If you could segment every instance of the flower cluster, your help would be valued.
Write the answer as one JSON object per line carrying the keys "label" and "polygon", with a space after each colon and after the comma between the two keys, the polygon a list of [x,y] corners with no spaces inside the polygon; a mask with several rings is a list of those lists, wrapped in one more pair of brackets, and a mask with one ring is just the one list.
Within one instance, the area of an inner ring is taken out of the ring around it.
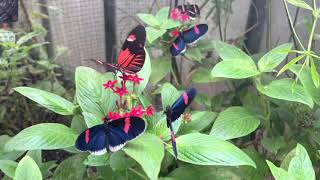
{"label": "flower cluster", "polygon": [[[117,80],[109,80],[104,84],[103,85],[105,90],[109,89],[119,96],[120,100],[116,100],[116,104],[118,108],[118,112],[109,112],[107,117],[111,120],[113,120],[121,118],[126,118],[132,116],[138,117],[140,118],[143,116],[153,116],[154,112],[154,110],[151,105],[147,106],[147,108],[143,109],[141,105],[140,105],[136,107],[131,104],[132,103],[131,99],[135,99],[135,95],[133,94],[133,89],[132,91],[131,95],[129,95],[130,93],[126,85],[128,81],[133,83],[133,88],[134,90],[134,85],[139,85],[143,80],[144,79],[137,76],[139,75],[135,74],[127,74],[123,72],[121,73],[123,74],[118,77],[121,79],[120,86],[116,86],[117,84]],[[127,98],[123,98],[124,96],[129,97]],[[128,110],[125,112],[123,111]]]}
{"label": "flower cluster", "polygon": [[187,14],[187,12],[185,11],[180,11],[180,10],[176,8],[172,8],[174,9],[171,9],[170,14],[170,18],[174,20],[179,20],[177,21],[185,22],[189,20],[190,18]]}

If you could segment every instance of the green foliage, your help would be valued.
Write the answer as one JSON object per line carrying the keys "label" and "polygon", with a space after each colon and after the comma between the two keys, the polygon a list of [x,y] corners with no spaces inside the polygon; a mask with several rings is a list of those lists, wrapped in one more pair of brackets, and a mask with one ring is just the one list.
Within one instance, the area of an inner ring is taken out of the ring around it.
{"label": "green foliage", "polygon": [[25,157],[21,159],[16,168],[15,174],[13,179],[15,180],[19,180],[23,179],[28,180],[42,180],[42,175],[40,170],[35,161],[31,158],[29,156],[25,156]]}

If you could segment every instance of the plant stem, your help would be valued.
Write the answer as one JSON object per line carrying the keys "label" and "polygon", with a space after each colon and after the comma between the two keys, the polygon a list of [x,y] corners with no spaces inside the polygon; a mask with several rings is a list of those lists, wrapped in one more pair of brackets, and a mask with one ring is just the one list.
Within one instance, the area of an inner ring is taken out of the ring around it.
{"label": "plant stem", "polygon": [[129,170],[137,175],[142,178],[146,180],[150,180],[149,179],[139,172],[132,168],[129,168]]}
{"label": "plant stem", "polygon": [[181,77],[180,74],[176,60],[176,58],[174,57],[172,57],[172,67],[173,75],[175,78],[178,84],[181,85],[182,83]]}
{"label": "plant stem", "polygon": [[221,24],[220,8],[220,6],[218,0],[215,0],[216,8],[217,16],[217,20],[219,32],[220,40],[223,41],[222,29]]}
{"label": "plant stem", "polygon": [[286,0],[283,0],[285,7],[286,12],[289,22],[291,29],[294,35],[302,49],[305,50],[305,49],[298,36],[294,28],[291,17],[289,13],[288,6]]}
{"label": "plant stem", "polygon": [[317,23],[318,18],[317,17],[313,17],[315,18],[313,24],[312,30],[310,34],[308,45],[308,47],[307,51],[310,52],[312,47],[313,38],[315,30]]}

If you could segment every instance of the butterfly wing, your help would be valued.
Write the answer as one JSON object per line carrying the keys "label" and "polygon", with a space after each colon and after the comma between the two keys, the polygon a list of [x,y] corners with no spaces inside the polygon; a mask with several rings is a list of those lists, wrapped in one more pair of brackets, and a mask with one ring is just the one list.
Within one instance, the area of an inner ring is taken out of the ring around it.
{"label": "butterfly wing", "polygon": [[187,14],[190,18],[190,19],[194,20],[196,17],[200,16],[200,9],[198,5],[194,4],[190,4],[186,5],[181,5],[177,6],[177,10],[178,9],[180,13],[187,13]]}
{"label": "butterfly wing", "polygon": [[120,66],[121,70],[130,74],[139,72],[143,66],[145,61],[145,52],[144,47],[146,39],[146,32],[144,26],[140,25],[139,25],[130,32],[126,39],[118,56],[117,64]]}
{"label": "butterfly wing", "polygon": [[206,24],[199,24],[183,32],[182,33],[183,39],[186,44],[190,45],[194,44],[204,35],[205,35],[208,30],[208,25]]}
{"label": "butterfly wing", "polygon": [[177,150],[176,143],[176,141],[174,132],[171,121],[169,124],[170,132],[172,146],[175,158],[176,160],[178,156]]}
{"label": "butterfly wing", "polygon": [[105,127],[102,123],[101,125],[97,125],[87,129],[79,135],[75,143],[75,146],[78,150],[83,151],[87,151],[91,153],[91,154],[100,155],[101,155],[107,152],[106,145],[107,140],[106,137],[107,137],[106,134]]}
{"label": "butterfly wing", "polygon": [[178,119],[185,110],[191,103],[196,95],[196,89],[192,88],[190,88],[182,94],[174,103],[171,107],[172,112],[171,115],[171,122],[173,122]]}
{"label": "butterfly wing", "polygon": [[108,139],[109,141],[109,147],[110,151],[114,152],[119,150],[126,145],[127,142],[136,138],[144,133],[146,129],[146,124],[144,120],[138,117],[135,117],[131,116],[133,117],[122,118],[114,120],[108,123],[109,127]]}
{"label": "butterfly wing", "polygon": [[180,36],[178,36],[178,37],[173,43],[170,48],[170,52],[172,56],[178,56],[180,54],[185,52],[186,48],[185,42],[184,41],[182,37]]}

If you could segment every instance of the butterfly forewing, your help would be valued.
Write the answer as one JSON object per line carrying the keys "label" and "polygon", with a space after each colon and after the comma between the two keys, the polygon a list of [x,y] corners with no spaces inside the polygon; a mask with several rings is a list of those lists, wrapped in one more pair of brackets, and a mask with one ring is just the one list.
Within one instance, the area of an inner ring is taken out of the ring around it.
{"label": "butterfly forewing", "polygon": [[120,67],[122,71],[129,73],[135,73],[139,71],[140,71],[144,64],[145,60],[145,52],[144,47],[146,39],[146,32],[144,26],[140,25],[139,25],[130,32],[125,41],[118,56],[118,60],[117,62]]}
{"label": "butterfly forewing", "polygon": [[190,4],[186,5],[181,5],[177,6],[177,10],[178,9],[180,13],[187,13],[187,15],[191,18],[189,19],[194,19],[199,16],[200,16],[200,9],[198,5],[194,4]]}
{"label": "butterfly forewing", "polygon": [[185,43],[190,45],[195,43],[204,35],[205,35],[208,30],[208,25],[206,24],[199,24],[187,30],[182,32],[182,36]]}
{"label": "butterfly forewing", "polygon": [[174,42],[171,46],[170,48],[170,52],[172,56],[178,56],[180,54],[185,52],[186,48],[185,42],[184,41],[182,37],[180,35]]}
{"label": "butterfly forewing", "polygon": [[136,138],[144,133],[146,129],[146,124],[144,120],[138,117],[135,117],[131,116],[133,117],[122,118],[111,121],[108,125],[109,125],[109,132],[108,136],[109,142],[109,149],[114,152],[122,148],[127,142]]}
{"label": "butterfly forewing", "polygon": [[77,139],[75,145],[76,148],[81,151],[87,151],[93,154],[100,155],[105,153],[106,151],[107,153],[106,144],[106,130],[104,124],[100,124],[102,125],[97,125],[85,130],[85,131],[80,134]]}
{"label": "butterfly forewing", "polygon": [[196,90],[194,88],[190,88],[180,96],[174,103],[171,107],[172,112],[171,117],[171,122],[173,122],[178,119],[188,106],[190,105],[194,98],[196,94]]}

